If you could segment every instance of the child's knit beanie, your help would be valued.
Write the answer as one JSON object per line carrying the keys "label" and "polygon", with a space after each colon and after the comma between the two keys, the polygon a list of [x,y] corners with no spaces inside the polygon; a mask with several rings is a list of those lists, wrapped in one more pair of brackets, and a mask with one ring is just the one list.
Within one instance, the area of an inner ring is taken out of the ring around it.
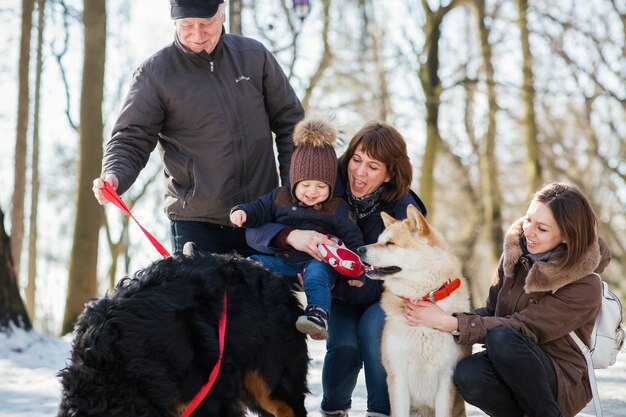
{"label": "child's knit beanie", "polygon": [[337,157],[333,145],[337,137],[337,132],[333,125],[323,120],[316,118],[306,118],[296,125],[293,135],[293,140],[295,148],[291,158],[290,169],[290,177],[291,195],[295,200],[295,188],[298,182],[306,180],[316,180],[321,181],[329,185],[329,199],[332,198],[337,172]]}

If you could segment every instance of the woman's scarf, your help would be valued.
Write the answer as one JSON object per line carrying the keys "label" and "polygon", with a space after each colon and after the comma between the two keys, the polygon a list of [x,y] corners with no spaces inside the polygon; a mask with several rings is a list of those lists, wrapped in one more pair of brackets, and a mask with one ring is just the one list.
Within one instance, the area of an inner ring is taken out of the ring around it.
{"label": "woman's scarf", "polygon": [[347,200],[353,214],[356,218],[358,220],[372,213],[379,208],[381,204],[380,197],[384,190],[384,184],[373,192],[362,197],[357,197],[353,196],[348,185],[347,187]]}
{"label": "woman's scarf", "polygon": [[564,254],[565,248],[563,244],[559,244],[558,246],[553,249],[549,251],[537,254],[531,254],[527,249],[525,236],[522,234],[520,234],[519,239],[519,243],[523,253],[523,257],[524,257],[530,261],[531,265],[538,261],[546,262],[554,256],[560,256]]}

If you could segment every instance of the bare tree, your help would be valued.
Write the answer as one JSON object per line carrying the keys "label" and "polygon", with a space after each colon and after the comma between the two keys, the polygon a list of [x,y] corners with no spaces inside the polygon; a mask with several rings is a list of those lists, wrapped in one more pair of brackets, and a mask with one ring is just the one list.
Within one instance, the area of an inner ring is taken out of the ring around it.
{"label": "bare tree", "polygon": [[65,0],[59,0],[59,4],[63,11],[61,16],[63,28],[62,35],[63,39],[60,43],[61,47],[57,49],[53,49],[52,55],[53,54],[57,62],[64,88],[65,96],[65,114],[68,122],[71,128],[78,133],[77,123],[73,120],[71,107],[72,101],[70,95],[70,87],[67,72],[63,60],[69,51],[70,49],[70,24],[74,21],[80,21],[80,12],[72,7],[67,5]]}
{"label": "bare tree", "polygon": [[530,32],[528,26],[528,0],[517,0],[518,10],[518,22],[520,33],[523,59],[522,66],[522,73],[523,77],[522,86],[522,100],[525,113],[523,122],[525,130],[524,134],[527,153],[528,180],[529,188],[528,194],[530,194],[540,186],[542,182],[542,171],[539,157],[538,132],[535,110],[535,95],[533,64],[533,55],[531,50],[530,37]]}
{"label": "bare tree", "polygon": [[388,121],[392,114],[391,101],[388,80],[387,68],[385,68],[384,50],[383,45],[384,45],[385,29],[377,23],[372,0],[359,0],[359,8],[361,13],[362,29],[362,55],[371,61],[375,67],[375,85],[376,101],[380,104],[376,107],[378,111],[377,120]]}
{"label": "bare tree", "polygon": [[[303,21],[298,21],[294,15],[293,10],[288,3],[291,3],[290,0],[279,0],[280,7],[272,9],[272,13],[268,15],[264,13],[259,13],[257,7],[257,2],[253,0],[246,9],[252,11],[253,24],[251,28],[259,38],[263,39],[263,43],[268,45],[268,49],[279,58],[287,76],[291,81],[294,74],[294,68],[298,59],[298,40]],[[290,57],[287,59],[283,59],[284,52],[290,52]]]}
{"label": "bare tree", "polygon": [[62,327],[62,333],[70,332],[76,319],[82,310],[85,302],[96,295],[98,283],[97,275],[98,241],[99,230],[102,224],[102,207],[97,204],[91,192],[92,179],[98,176],[103,153],[102,149],[103,133],[102,107],[103,97],[105,53],[106,45],[106,0],[83,0],[84,42],[83,73],[82,79],[80,113],[80,156],[76,220],[74,228],[73,244],[70,257],[68,293]]}
{"label": "bare tree", "polygon": [[242,6],[243,0],[229,0],[229,29],[230,33],[242,35],[242,27],[241,18]]}
{"label": "bare tree", "polygon": [[[549,54],[542,58],[553,71],[544,76],[542,96],[537,97],[545,120],[542,124],[542,165],[546,176],[563,178],[578,185],[596,205],[600,222],[599,233],[607,242],[611,250],[612,262],[605,276],[607,280],[624,287],[623,279],[626,255],[626,242],[624,228],[626,217],[626,202],[621,191],[626,184],[626,142],[623,135],[626,130],[626,54],[626,8],[608,0],[603,8],[593,8],[586,12],[580,12],[576,4],[561,4],[557,7],[534,8],[533,12],[537,15],[535,32]],[[563,96],[569,97],[565,102]]]}
{"label": "bare tree", "polygon": [[321,56],[316,68],[308,83],[301,101],[306,112],[309,108],[312,93],[318,84],[327,68],[332,64],[332,55],[329,40],[330,12],[331,0],[322,0],[323,10],[323,15],[322,42],[323,47]]}
{"label": "bare tree", "polygon": [[33,129],[31,166],[31,200],[28,243],[28,283],[26,289],[26,304],[29,315],[33,322],[35,319],[35,305],[37,266],[37,223],[39,199],[39,190],[40,186],[39,177],[39,124],[41,89],[41,78],[43,67],[43,59],[42,55],[45,5],[45,0],[37,0],[38,7],[36,72],[34,102]]}
{"label": "bare tree", "polygon": [[14,185],[12,198],[11,217],[12,252],[15,260],[14,264],[18,277],[20,267],[22,243],[24,232],[24,204],[26,189],[26,158],[30,100],[29,95],[29,83],[30,49],[32,25],[32,17],[34,6],[34,0],[22,0],[21,38],[19,60],[17,122],[16,135],[14,175]]}
{"label": "bare tree", "polygon": [[439,45],[443,21],[446,15],[462,1],[452,0],[445,5],[439,4],[438,9],[432,9],[427,0],[422,0],[421,3],[425,18],[422,30],[425,36],[425,40],[422,49],[415,49],[415,53],[424,57],[420,61],[418,76],[424,92],[426,112],[426,143],[422,159],[419,184],[420,188],[420,196],[431,212],[432,217],[434,202],[434,171],[436,163],[438,147],[440,146],[441,138],[438,124],[441,93],[442,89],[441,80],[438,73],[440,65],[439,58]]}
{"label": "bare tree", "polygon": [[0,208],[0,331],[4,331],[11,325],[27,329],[31,329],[31,323],[19,293],[18,281],[11,253],[11,245],[9,237],[4,228],[4,213]]}
{"label": "bare tree", "polygon": [[491,45],[489,39],[490,30],[486,20],[494,21],[491,16],[487,16],[485,4],[485,0],[475,0],[476,18],[480,41],[484,71],[486,79],[486,87],[488,107],[487,120],[487,128],[483,136],[479,150],[479,169],[484,220],[488,230],[491,253],[491,263],[495,265],[500,256],[504,237],[502,215],[502,200],[498,178],[498,160],[496,156],[496,117],[498,110],[496,95],[496,86]]}
{"label": "bare tree", "polygon": [[[318,66],[311,71],[309,65],[304,66],[306,75],[297,77],[305,91],[303,98],[308,112],[322,112],[333,117],[339,113],[345,113],[339,122],[341,130],[354,129],[362,125],[363,121],[372,119],[392,121],[391,101],[387,76],[389,69],[389,61],[385,60],[383,45],[386,41],[386,22],[377,18],[378,4],[370,0],[335,0],[316,2],[318,13],[312,13],[309,18],[309,22],[318,21],[319,32],[314,35],[321,40],[320,48],[298,49],[301,60],[314,49],[317,54],[314,59]],[[354,20],[354,15],[361,17]]]}

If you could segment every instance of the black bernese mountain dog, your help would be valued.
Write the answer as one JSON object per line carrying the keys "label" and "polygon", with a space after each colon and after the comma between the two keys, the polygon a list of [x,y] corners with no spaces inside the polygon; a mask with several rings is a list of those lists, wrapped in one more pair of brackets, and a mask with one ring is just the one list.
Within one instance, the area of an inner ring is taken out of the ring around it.
{"label": "black bernese mountain dog", "polygon": [[235,255],[203,255],[193,252],[190,256],[179,253],[153,263],[130,278],[124,278],[105,297],[87,303],[75,325],[70,363],[58,373],[63,389],[58,417],[106,416],[111,417],[177,417],[207,381],[219,355],[218,325],[223,308],[223,295],[227,293],[227,316],[223,357],[215,384],[192,415],[206,417],[243,417],[248,409],[263,416],[290,417],[306,417],[305,396],[308,391],[306,379],[309,360],[305,335],[297,330],[294,323],[303,312],[301,305],[284,280],[260,266]]}

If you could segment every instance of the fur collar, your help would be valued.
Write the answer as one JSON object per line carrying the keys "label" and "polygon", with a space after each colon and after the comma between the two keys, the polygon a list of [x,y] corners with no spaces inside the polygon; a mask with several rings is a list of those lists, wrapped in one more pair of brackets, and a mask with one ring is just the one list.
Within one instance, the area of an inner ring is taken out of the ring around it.
{"label": "fur collar", "polygon": [[[595,270],[601,260],[600,248],[597,241],[587,251],[576,264],[571,267],[565,268],[559,266],[549,261],[538,261],[533,264],[526,275],[524,288],[526,293],[554,291],[566,285],[576,281],[590,274]],[[515,265],[519,262],[523,254],[522,249],[519,243],[519,237],[522,232],[522,223],[523,219],[518,219],[509,229],[505,237],[503,259],[503,268],[505,276],[512,277]]]}

